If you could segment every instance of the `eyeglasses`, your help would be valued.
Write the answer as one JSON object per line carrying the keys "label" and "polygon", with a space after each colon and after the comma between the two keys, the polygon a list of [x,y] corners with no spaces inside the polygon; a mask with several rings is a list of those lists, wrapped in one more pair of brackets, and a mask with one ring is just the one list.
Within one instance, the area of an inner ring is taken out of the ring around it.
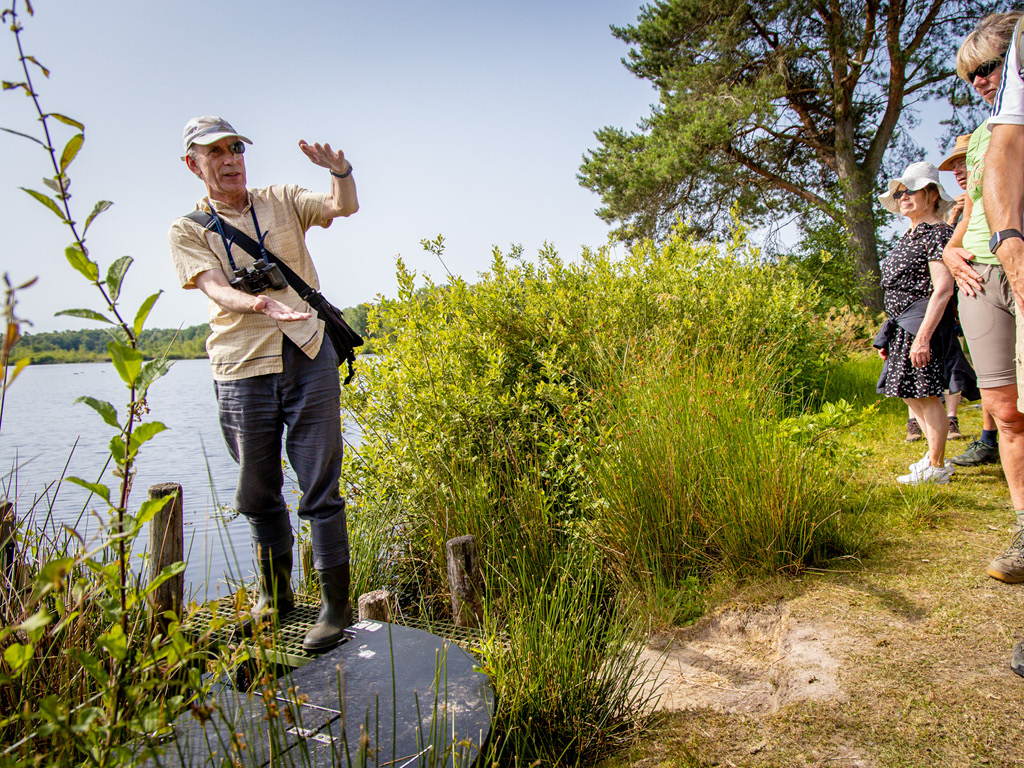
{"label": "eyeglasses", "polygon": [[911,190],[905,189],[897,191],[892,194],[893,199],[898,200],[905,196],[909,196],[915,194],[918,190]]}
{"label": "eyeglasses", "polygon": [[967,73],[967,82],[973,82],[978,77],[985,78],[989,77],[995,70],[1001,67],[1002,63],[1002,59],[993,59],[980,65],[972,71]]}
{"label": "eyeglasses", "polygon": [[[243,155],[245,150],[245,144],[240,139],[227,145],[225,149],[232,154],[237,156],[239,155]],[[215,145],[209,147],[206,151],[207,156],[220,151],[220,147]]]}

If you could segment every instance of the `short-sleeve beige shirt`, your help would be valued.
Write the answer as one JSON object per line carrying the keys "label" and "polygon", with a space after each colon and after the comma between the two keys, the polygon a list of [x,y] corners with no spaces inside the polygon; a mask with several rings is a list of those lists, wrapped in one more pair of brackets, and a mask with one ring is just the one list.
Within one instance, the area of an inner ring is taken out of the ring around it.
{"label": "short-sleeve beige shirt", "polygon": [[[267,290],[267,295],[299,311],[313,313],[313,318],[301,321],[276,321],[261,313],[245,314],[228,312],[211,300],[209,306],[211,333],[206,345],[215,380],[229,381],[282,371],[282,333],[311,358],[316,356],[321,346],[324,324],[290,286],[282,290]],[[215,212],[222,220],[258,240],[252,213],[254,209],[260,232],[266,234],[265,247],[284,262],[314,289],[319,289],[318,277],[304,239],[305,232],[314,225],[328,227],[333,219],[323,217],[323,207],[329,195],[317,194],[293,185],[277,185],[250,191],[250,204],[240,213],[227,205],[205,198],[197,204],[196,209]],[[222,269],[230,279],[232,272],[220,234],[183,217],[174,220],[168,236],[176,272],[183,288],[194,289],[196,276],[209,269]],[[231,256],[239,268],[252,265],[254,259],[241,246],[231,245]]]}

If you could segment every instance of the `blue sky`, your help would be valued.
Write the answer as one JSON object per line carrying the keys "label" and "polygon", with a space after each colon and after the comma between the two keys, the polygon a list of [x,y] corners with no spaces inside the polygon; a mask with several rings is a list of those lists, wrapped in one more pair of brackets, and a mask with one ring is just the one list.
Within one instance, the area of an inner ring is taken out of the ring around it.
{"label": "blue sky", "polygon": [[[622,0],[548,0],[544,2],[326,2],[210,2],[205,5],[117,0],[34,0],[36,15],[28,18],[21,0],[25,50],[53,71],[48,80],[33,72],[45,108],[85,122],[87,141],[70,171],[76,217],[82,222],[98,198],[115,202],[89,230],[90,253],[104,265],[125,254],[135,257],[123,297],[132,310],[144,296],[164,288],[150,321],[152,328],[205,323],[206,297],[178,288],[165,241],[170,221],[191,209],[205,191],[180,160],[182,124],[192,115],[220,114],[255,142],[246,155],[249,184],[291,183],[327,191],[327,173],[309,164],[295,145],[300,138],[343,148],[354,165],[362,210],[325,231],[316,228],[307,236],[327,296],[342,307],[395,292],[395,258],[401,256],[412,269],[444,279],[443,267],[421,250],[419,239],[445,235],[447,267],[469,279],[489,267],[492,246],[520,244],[531,254],[548,240],[567,258],[606,242],[608,227],[593,214],[600,200],[574,179],[583,154],[596,143],[592,132],[607,124],[633,128],[657,98],[655,92],[621,66],[628,47],[611,36],[609,26],[634,22],[641,3]],[[67,264],[62,253],[69,240],[54,216],[17,187],[41,188],[48,160],[41,150],[24,140],[0,133],[0,225],[4,231],[0,268],[19,281],[38,274],[40,282],[20,296],[19,313],[39,331],[96,325],[52,314],[69,306],[99,308],[94,291]],[[36,127],[30,101],[18,93],[0,93],[0,126],[30,132]],[[13,36],[4,28],[0,34],[0,79],[21,80]],[[61,127],[61,145],[72,132]]]}
{"label": "blue sky", "polygon": [[[592,132],[608,124],[633,130],[658,96],[620,64],[628,49],[608,29],[635,21],[641,3],[630,0],[559,0],[507,2],[379,0],[373,3],[297,0],[291,4],[230,0],[190,6],[178,2],[111,0],[35,0],[36,16],[23,15],[25,49],[53,71],[49,80],[34,74],[45,110],[64,113],[86,123],[86,145],[70,170],[76,215],[81,222],[98,199],[115,201],[88,233],[92,255],[104,265],[127,253],[136,259],[123,296],[130,312],[148,294],[165,289],[151,317],[150,327],[190,326],[207,321],[206,297],[178,289],[165,238],[170,221],[191,209],[205,191],[180,160],[182,124],[192,115],[221,114],[255,142],[246,155],[250,187],[287,182],[327,191],[327,173],[309,164],[295,145],[300,138],[343,148],[354,165],[361,205],[358,215],[307,236],[327,297],[343,307],[395,292],[395,260],[399,255],[416,271],[444,280],[443,267],[419,247],[420,239],[445,235],[447,267],[470,280],[489,266],[492,248],[521,244],[530,255],[548,241],[567,259],[607,242],[607,226],[593,214],[601,202],[574,178],[584,153],[597,144]],[[41,282],[21,295],[18,312],[39,331],[96,325],[52,314],[60,308],[98,308],[97,295],[63,260],[68,238],[52,214],[17,188],[39,188],[48,168],[45,154],[23,139],[0,133],[0,224],[3,234],[0,268],[18,282],[38,274]],[[30,101],[18,92],[0,93],[0,126],[31,132],[37,128]],[[932,105],[915,132],[933,163],[941,160],[942,105]],[[21,80],[12,34],[0,29],[0,79]],[[949,192],[959,192],[950,173],[943,176]],[[59,125],[61,146],[72,132]]]}

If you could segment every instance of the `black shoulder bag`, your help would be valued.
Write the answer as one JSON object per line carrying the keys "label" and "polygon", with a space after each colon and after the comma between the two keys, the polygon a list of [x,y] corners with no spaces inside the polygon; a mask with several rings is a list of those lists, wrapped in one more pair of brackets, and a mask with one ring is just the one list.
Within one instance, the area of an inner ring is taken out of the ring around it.
{"label": "black shoulder bag", "polygon": [[341,311],[304,281],[279,258],[245,233],[205,211],[196,210],[185,216],[206,229],[219,232],[225,240],[225,246],[229,248],[232,243],[238,245],[257,260],[265,257],[279,267],[281,272],[289,284],[316,312],[318,316],[325,324],[325,330],[341,360],[347,361],[348,373],[343,384],[348,384],[354,375],[355,348],[364,345],[364,339],[347,324]]}

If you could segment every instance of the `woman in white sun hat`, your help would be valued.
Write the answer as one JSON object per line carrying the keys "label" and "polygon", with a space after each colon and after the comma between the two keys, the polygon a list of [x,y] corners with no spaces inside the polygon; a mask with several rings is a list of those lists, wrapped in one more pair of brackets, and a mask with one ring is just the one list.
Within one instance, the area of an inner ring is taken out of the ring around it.
{"label": "woman in white sun hat", "polygon": [[878,384],[878,392],[905,401],[921,425],[928,443],[928,452],[921,460],[911,465],[909,474],[897,477],[904,484],[949,483],[954,468],[944,460],[949,419],[939,397],[950,382],[955,328],[954,280],[942,261],[942,251],[954,230],[942,219],[955,202],[940,185],[938,169],[928,162],[910,164],[901,177],[889,181],[887,191],[878,197],[887,210],[908,219],[910,226],[880,265],[884,304],[888,319],[874,343],[885,363]]}

